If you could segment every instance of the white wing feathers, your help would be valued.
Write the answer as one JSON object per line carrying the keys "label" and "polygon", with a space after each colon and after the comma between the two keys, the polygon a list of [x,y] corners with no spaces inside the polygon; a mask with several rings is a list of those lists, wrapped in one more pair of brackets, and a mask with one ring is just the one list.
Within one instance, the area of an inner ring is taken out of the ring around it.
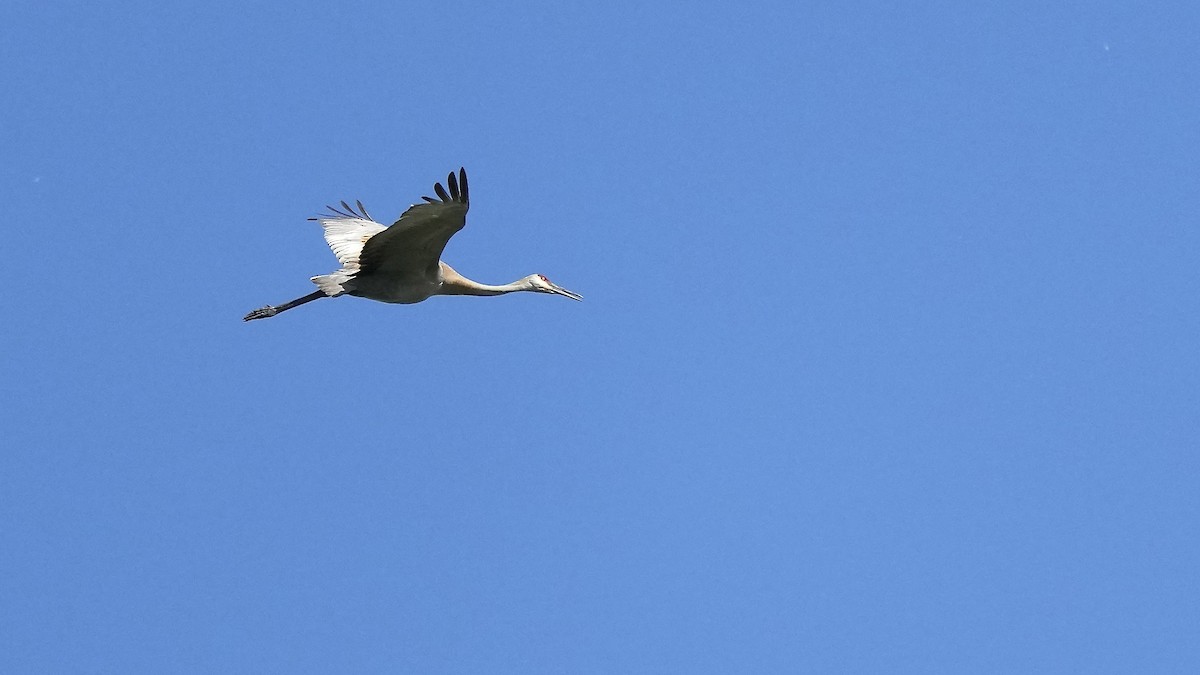
{"label": "white wing feathers", "polygon": [[348,283],[359,270],[359,257],[367,240],[386,229],[386,226],[371,220],[361,202],[357,202],[358,212],[342,201],[344,211],[333,207],[327,207],[332,213],[311,219],[320,223],[324,230],[324,237],[343,269],[331,274],[312,277],[312,281],[327,295],[334,296],[352,290]]}
{"label": "white wing feathers", "polygon": [[323,218],[318,220],[324,229],[324,238],[343,267],[348,271],[357,271],[359,266],[359,256],[366,241],[373,236],[386,229],[386,227],[373,221],[356,218]]}

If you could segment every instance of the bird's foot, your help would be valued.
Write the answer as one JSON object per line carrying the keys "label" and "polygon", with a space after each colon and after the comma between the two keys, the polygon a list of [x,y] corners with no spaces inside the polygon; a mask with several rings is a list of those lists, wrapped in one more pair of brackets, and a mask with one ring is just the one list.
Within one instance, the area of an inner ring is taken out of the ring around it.
{"label": "bird's foot", "polygon": [[246,315],[243,320],[248,321],[275,316],[278,312],[278,309],[272,306],[267,306],[262,308],[254,310]]}

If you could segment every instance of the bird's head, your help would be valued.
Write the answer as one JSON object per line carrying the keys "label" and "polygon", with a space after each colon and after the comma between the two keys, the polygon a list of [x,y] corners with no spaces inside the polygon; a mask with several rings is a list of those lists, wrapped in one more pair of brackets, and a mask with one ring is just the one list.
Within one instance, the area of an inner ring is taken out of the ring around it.
{"label": "bird's head", "polygon": [[529,286],[529,290],[544,293],[556,294],[564,296],[574,300],[581,301],[583,297],[576,293],[558,286],[550,281],[546,276],[538,274],[534,274],[525,278]]}

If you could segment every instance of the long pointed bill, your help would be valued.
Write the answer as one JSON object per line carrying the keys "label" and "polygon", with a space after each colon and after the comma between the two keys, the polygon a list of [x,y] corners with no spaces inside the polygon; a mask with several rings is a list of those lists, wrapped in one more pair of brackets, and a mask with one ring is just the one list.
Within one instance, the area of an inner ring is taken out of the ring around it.
{"label": "long pointed bill", "polygon": [[569,298],[578,301],[582,301],[582,296],[576,293],[553,284],[551,284],[552,292]]}

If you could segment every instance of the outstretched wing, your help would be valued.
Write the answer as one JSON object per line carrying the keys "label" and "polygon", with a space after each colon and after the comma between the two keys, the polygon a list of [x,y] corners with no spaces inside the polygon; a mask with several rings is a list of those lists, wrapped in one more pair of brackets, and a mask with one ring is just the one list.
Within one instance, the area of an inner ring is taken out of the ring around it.
{"label": "outstretched wing", "polygon": [[433,186],[438,198],[422,197],[427,203],[414,205],[407,209],[394,224],[367,240],[358,258],[360,274],[383,274],[400,277],[417,276],[436,277],[442,252],[451,237],[465,226],[465,219],[469,206],[469,193],[465,169],[460,168],[457,177],[452,171],[447,178],[448,191],[440,182]]}
{"label": "outstretched wing", "polygon": [[356,202],[358,211],[343,201],[340,209],[330,206],[325,207],[331,212],[311,219],[320,223],[324,229],[324,238],[343,267],[343,272],[354,273],[360,269],[360,255],[366,242],[377,234],[388,229],[383,225],[372,220],[360,201]]}

